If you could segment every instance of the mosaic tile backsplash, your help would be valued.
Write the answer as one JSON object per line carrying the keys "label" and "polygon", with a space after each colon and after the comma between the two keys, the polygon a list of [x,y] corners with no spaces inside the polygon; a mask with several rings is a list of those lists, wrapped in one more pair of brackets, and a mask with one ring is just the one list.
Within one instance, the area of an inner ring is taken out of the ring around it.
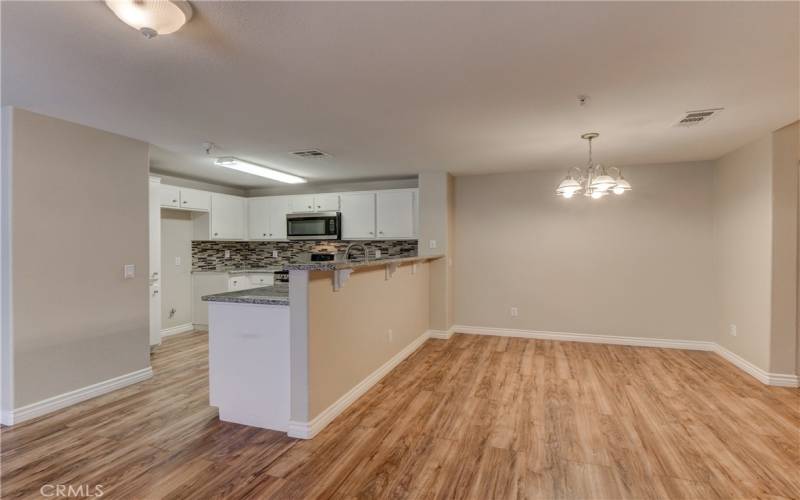
{"label": "mosaic tile backsplash", "polygon": [[[192,271],[227,269],[227,268],[254,268],[278,266],[287,263],[298,263],[297,254],[305,252],[321,251],[330,252],[343,252],[351,241],[277,241],[273,242],[261,241],[192,241]],[[367,247],[371,258],[375,249],[380,249],[381,257],[410,256],[417,255],[417,240],[369,240],[360,242]],[[354,248],[351,252],[351,256],[358,257],[364,255],[360,248]],[[272,254],[274,250],[278,251],[279,257],[273,259]],[[225,250],[230,250],[230,257],[225,258]]]}

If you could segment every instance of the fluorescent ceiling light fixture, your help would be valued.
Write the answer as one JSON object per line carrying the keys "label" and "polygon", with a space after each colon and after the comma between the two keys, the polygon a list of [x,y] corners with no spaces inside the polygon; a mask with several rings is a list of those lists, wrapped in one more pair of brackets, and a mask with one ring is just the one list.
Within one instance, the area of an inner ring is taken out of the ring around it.
{"label": "fluorescent ceiling light fixture", "polygon": [[187,1],[173,0],[105,0],[106,5],[111,9],[120,20],[139,31],[148,39],[161,35],[169,34],[178,30],[192,18],[192,7]]}
{"label": "fluorescent ceiling light fixture", "polygon": [[304,178],[282,172],[234,157],[220,157],[215,160],[215,165],[266,178],[280,182],[291,184],[298,184],[308,182]]}

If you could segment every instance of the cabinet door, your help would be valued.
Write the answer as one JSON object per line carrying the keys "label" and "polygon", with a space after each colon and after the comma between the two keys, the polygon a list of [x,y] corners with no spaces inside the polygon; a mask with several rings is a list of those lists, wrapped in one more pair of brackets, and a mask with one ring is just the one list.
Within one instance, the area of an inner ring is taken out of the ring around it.
{"label": "cabinet door", "polygon": [[269,239],[278,240],[287,240],[287,227],[286,216],[290,211],[290,198],[282,197],[277,198],[271,198],[269,202]]}
{"label": "cabinet door", "polygon": [[180,205],[180,191],[178,187],[167,185],[162,184],[160,187],[160,206],[165,207],[173,207],[178,208]]}
{"label": "cabinet door", "polygon": [[228,279],[228,291],[234,291],[247,289],[251,288],[249,278],[245,275],[236,275],[238,276],[233,276]]}
{"label": "cabinet door", "polygon": [[251,198],[247,200],[248,210],[248,235],[249,239],[270,239],[270,211],[271,203],[270,198],[263,198]]}
{"label": "cabinet door", "polygon": [[342,233],[342,239],[375,239],[375,193],[347,193],[341,195]]}
{"label": "cabinet door", "polygon": [[316,211],[339,211],[340,206],[338,194],[320,194],[314,196],[314,205]]}
{"label": "cabinet door", "polygon": [[297,195],[290,197],[290,206],[291,212],[295,213],[302,212],[314,212],[314,195]]}
{"label": "cabinet door", "polygon": [[211,193],[211,211],[210,215],[211,223],[211,239],[244,239],[245,235],[245,198],[217,193]]}
{"label": "cabinet door", "polygon": [[209,210],[210,206],[210,194],[209,192],[185,188],[180,188],[180,207],[185,209],[202,210]]}
{"label": "cabinet door", "polygon": [[272,273],[266,273],[262,274],[256,274],[248,275],[250,281],[251,287],[261,287],[270,286],[274,284],[274,279]]}
{"label": "cabinet door", "polygon": [[385,191],[377,193],[376,209],[377,217],[377,235],[378,239],[393,238],[413,238],[415,234],[415,192],[408,190],[401,191]]}

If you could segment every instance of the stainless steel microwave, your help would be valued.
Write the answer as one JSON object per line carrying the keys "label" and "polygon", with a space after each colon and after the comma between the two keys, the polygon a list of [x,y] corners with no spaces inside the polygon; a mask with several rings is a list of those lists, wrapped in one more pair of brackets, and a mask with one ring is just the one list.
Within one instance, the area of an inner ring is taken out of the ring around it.
{"label": "stainless steel microwave", "polygon": [[287,214],[287,236],[289,240],[337,240],[341,239],[341,212],[316,212],[314,213],[309,213]]}

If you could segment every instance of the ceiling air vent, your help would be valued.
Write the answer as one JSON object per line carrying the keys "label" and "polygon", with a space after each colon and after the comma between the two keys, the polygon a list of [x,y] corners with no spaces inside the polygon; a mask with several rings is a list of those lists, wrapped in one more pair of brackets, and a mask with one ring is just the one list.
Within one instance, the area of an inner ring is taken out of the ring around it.
{"label": "ceiling air vent", "polygon": [[712,118],[719,114],[724,108],[713,108],[711,109],[688,111],[674,126],[685,127],[694,126],[706,123]]}
{"label": "ceiling air vent", "polygon": [[305,150],[292,152],[291,154],[302,158],[318,159],[321,158],[329,158],[330,155],[322,151],[314,149],[309,150]]}

